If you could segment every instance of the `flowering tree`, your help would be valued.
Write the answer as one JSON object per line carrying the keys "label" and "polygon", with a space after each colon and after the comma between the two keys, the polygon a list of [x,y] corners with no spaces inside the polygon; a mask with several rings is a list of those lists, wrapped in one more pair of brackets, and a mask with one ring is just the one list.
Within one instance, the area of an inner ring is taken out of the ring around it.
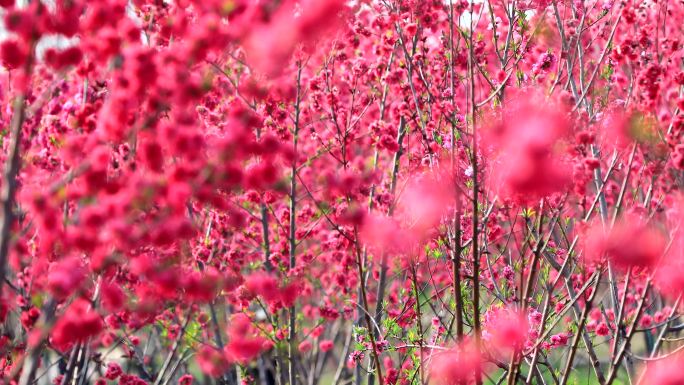
{"label": "flowering tree", "polygon": [[0,365],[3,384],[154,384],[365,385],[558,384],[684,384],[681,297],[684,290],[684,67],[684,5],[681,1],[541,0],[166,0],[0,0],[6,35],[0,43],[3,169],[0,191]]}

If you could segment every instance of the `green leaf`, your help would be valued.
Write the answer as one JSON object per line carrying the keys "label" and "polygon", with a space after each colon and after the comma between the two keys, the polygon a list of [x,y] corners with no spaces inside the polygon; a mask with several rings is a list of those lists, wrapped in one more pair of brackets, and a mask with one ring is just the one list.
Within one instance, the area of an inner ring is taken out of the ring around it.
{"label": "green leaf", "polygon": [[197,340],[200,339],[201,329],[202,331],[200,324],[196,321],[191,321],[186,327],[184,339],[185,344],[189,346],[194,346]]}

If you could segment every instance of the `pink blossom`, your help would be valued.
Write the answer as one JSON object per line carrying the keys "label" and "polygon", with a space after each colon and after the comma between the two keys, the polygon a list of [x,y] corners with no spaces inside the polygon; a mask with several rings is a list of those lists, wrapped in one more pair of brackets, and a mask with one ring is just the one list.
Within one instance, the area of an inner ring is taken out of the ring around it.
{"label": "pink blossom", "polygon": [[466,345],[442,352],[436,352],[433,357],[430,367],[430,378],[434,383],[442,385],[456,385],[460,383],[469,381],[473,376],[475,370],[481,369],[482,363],[482,359],[476,350],[466,344]]}

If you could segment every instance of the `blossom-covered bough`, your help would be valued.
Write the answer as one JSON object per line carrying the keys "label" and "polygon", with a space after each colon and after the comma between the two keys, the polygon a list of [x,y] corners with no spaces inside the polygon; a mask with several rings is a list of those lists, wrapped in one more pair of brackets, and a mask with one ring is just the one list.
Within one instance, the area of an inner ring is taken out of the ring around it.
{"label": "blossom-covered bough", "polygon": [[2,153],[0,244],[0,374],[4,384],[181,384],[264,385],[659,384],[682,384],[684,261],[684,8],[682,1],[535,0],[89,0],[0,0],[5,33],[0,43],[0,113]]}

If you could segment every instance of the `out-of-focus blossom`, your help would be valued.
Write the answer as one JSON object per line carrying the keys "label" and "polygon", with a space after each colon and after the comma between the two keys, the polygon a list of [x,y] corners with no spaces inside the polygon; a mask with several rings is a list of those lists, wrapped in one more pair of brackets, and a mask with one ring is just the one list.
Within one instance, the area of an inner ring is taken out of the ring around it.
{"label": "out-of-focus blossom", "polygon": [[483,328],[483,338],[490,342],[491,346],[497,349],[502,349],[506,352],[517,351],[523,349],[528,338],[529,334],[530,324],[526,316],[516,309],[504,307],[494,307],[485,312]]}
{"label": "out-of-focus blossom", "polygon": [[86,341],[88,338],[96,336],[103,328],[103,323],[99,314],[92,309],[92,305],[87,301],[83,299],[77,299],[65,309],[64,313],[57,321],[51,334],[52,343],[61,350],[65,351],[75,343]]}
{"label": "out-of-focus blossom", "polygon": [[639,381],[639,385],[679,385],[684,384],[684,371],[682,371],[682,367],[684,367],[684,356],[681,352],[661,360],[653,361],[647,363],[645,368],[641,375],[641,380]]}
{"label": "out-of-focus blossom", "polygon": [[462,343],[460,346],[446,351],[440,351],[434,352],[429,368],[430,378],[431,383],[437,385],[458,385],[463,382],[467,383],[470,379],[474,378],[474,373],[477,369],[482,370],[483,363],[483,359],[471,343]]}
{"label": "out-of-focus blossom", "polygon": [[285,0],[281,5],[268,23],[255,25],[245,41],[245,48],[249,62],[254,65],[257,70],[269,75],[276,75],[282,70],[293,51],[298,44],[306,44],[312,42],[333,29],[340,23],[338,14],[345,8],[345,0],[308,0],[297,4],[291,0]]}
{"label": "out-of-focus blossom", "polygon": [[569,168],[565,166],[561,158],[562,141],[570,132],[571,127],[563,108],[542,107],[544,101],[534,101],[534,95],[529,100],[508,108],[504,111],[500,122],[484,136],[485,150],[492,150],[492,159],[490,163],[491,173],[489,184],[503,196],[528,201],[541,198],[563,190],[567,187],[571,179]]}
{"label": "out-of-focus blossom", "polygon": [[623,268],[634,267],[650,268],[656,265],[665,251],[666,241],[660,231],[635,214],[626,214],[616,222],[614,227],[606,230],[602,224],[597,222],[591,227],[586,236],[585,259],[592,261],[601,261],[604,257],[610,260],[618,266]]}

